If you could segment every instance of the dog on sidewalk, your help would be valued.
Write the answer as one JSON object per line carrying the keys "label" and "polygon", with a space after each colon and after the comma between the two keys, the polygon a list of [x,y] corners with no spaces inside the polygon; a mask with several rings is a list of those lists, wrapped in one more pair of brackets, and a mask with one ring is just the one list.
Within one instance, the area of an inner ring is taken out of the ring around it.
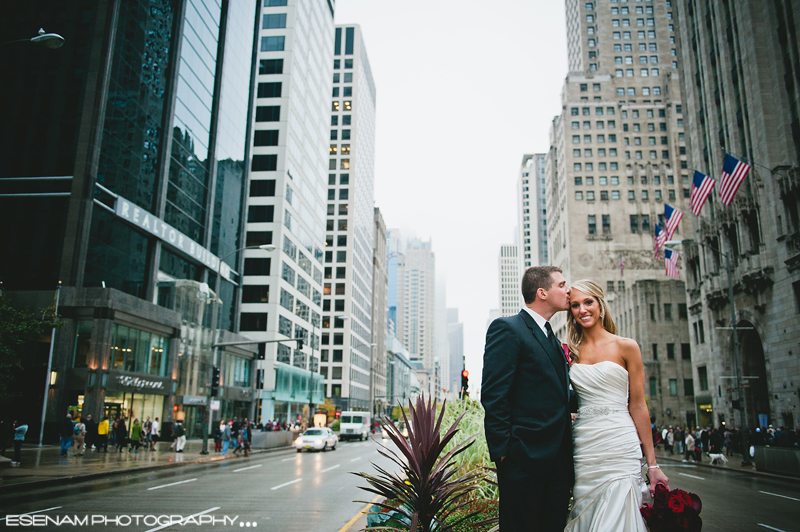
{"label": "dog on sidewalk", "polygon": [[727,464],[728,460],[724,454],[720,453],[709,453],[708,455],[711,460],[710,464],[721,463]]}

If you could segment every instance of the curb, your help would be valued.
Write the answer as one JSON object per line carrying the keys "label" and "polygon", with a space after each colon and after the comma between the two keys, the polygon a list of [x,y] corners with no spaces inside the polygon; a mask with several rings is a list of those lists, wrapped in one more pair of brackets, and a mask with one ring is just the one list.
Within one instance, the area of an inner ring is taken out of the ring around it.
{"label": "curb", "polygon": [[[800,478],[791,476],[787,476],[768,472],[760,471],[754,469],[750,470],[729,468],[721,466],[715,466],[705,462],[688,462],[691,464],[705,468],[720,471],[724,471],[742,474],[747,474],[766,477],[770,478],[787,480],[796,482],[800,482]],[[684,460],[677,458],[671,458],[670,456],[657,456],[657,460],[664,460],[677,463],[682,464]]]}
{"label": "curb", "polygon": [[[218,456],[203,458],[191,461],[177,462],[170,462],[125,469],[118,469],[80,475],[72,475],[52,479],[24,482],[0,486],[0,494],[5,494],[11,492],[17,492],[23,490],[54,486],[78,482],[82,482],[105,477],[163,469],[170,467],[184,466],[228,460],[228,457]],[[250,454],[261,454],[285,450],[293,449],[293,447],[279,447],[281,448],[251,450]]]}

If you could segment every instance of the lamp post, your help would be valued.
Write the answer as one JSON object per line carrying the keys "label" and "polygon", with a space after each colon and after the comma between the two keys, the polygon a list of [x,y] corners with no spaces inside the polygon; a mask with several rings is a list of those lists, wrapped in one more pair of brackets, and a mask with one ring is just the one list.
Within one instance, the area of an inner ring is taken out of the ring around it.
{"label": "lamp post", "polygon": [[29,42],[43,45],[50,49],[56,49],[62,47],[65,41],[63,37],[54,33],[47,33],[43,28],[39,28],[37,35],[31,38],[27,38],[4,42],[5,43],[0,43],[0,45],[5,45],[22,42]]}
{"label": "lamp post", "polygon": [[[239,252],[250,249],[259,249],[267,251],[274,251],[277,247],[272,244],[266,244],[257,246],[247,246],[239,248],[227,254],[220,259],[216,274],[216,290],[217,296],[213,310],[211,323],[214,328],[213,332],[214,336],[212,362],[212,376],[213,374],[213,368],[217,366],[218,362],[219,326],[218,322],[219,316],[219,307],[222,302],[219,296],[222,279],[221,272],[225,259]],[[203,431],[203,442],[201,454],[208,454],[208,434],[211,423],[211,390],[212,386],[207,386],[206,401],[206,410],[204,418]]]}
{"label": "lamp post", "polygon": [[705,243],[701,243],[691,239],[685,239],[678,241],[668,241],[664,243],[664,246],[672,248],[674,247],[695,245],[708,248],[718,253],[724,257],[726,269],[728,285],[728,295],[730,310],[730,314],[731,328],[733,332],[733,358],[735,369],[738,394],[741,401],[742,411],[743,429],[749,428],[749,423],[743,383],[743,372],[736,320],[736,314],[731,265],[729,253],[723,252],[715,247]]}

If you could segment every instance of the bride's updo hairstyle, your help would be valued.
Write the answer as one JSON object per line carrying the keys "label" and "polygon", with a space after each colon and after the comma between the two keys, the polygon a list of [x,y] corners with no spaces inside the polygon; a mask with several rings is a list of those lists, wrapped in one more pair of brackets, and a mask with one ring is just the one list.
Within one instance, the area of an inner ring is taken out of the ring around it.
{"label": "bride's updo hairstyle", "polygon": [[[572,291],[579,291],[594,298],[597,302],[600,309],[600,319],[605,330],[612,334],[616,334],[616,327],[602,289],[597,283],[591,280],[585,279],[573,283],[571,287]],[[583,338],[583,329],[572,313],[572,308],[570,304],[569,314],[567,321],[567,338],[572,360],[576,364],[579,360],[579,347]]]}

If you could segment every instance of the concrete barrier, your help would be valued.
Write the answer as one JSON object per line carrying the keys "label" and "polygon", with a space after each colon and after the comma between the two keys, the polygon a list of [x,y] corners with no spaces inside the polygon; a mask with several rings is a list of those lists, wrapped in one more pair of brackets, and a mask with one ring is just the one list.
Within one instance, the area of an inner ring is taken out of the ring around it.
{"label": "concrete barrier", "polygon": [[265,449],[285,447],[291,446],[293,441],[297,435],[291,431],[267,432],[254,431],[251,444],[251,448],[256,449]]}
{"label": "concrete barrier", "polygon": [[756,446],[754,459],[756,466],[756,470],[795,477],[800,477],[800,450],[789,448],[781,448],[761,446]]}

